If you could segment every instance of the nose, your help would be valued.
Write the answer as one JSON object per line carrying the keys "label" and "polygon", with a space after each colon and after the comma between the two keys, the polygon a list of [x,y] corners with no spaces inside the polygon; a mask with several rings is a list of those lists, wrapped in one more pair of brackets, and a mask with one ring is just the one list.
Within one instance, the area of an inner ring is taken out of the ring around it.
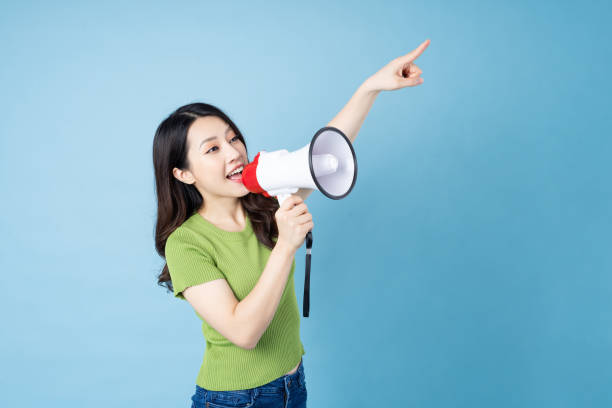
{"label": "nose", "polygon": [[235,161],[239,161],[241,157],[241,153],[235,148],[230,144],[228,144],[227,147],[227,163],[231,163]]}

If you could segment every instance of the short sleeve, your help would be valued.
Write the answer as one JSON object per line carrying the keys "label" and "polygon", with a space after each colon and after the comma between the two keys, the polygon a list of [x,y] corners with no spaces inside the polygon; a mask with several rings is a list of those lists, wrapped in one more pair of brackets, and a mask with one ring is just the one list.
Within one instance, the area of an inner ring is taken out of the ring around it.
{"label": "short sleeve", "polygon": [[198,245],[196,240],[182,234],[171,234],[166,243],[165,250],[165,256],[171,279],[175,297],[185,300],[182,291],[188,287],[218,279],[225,279],[224,275],[217,267],[214,261],[206,249]]}

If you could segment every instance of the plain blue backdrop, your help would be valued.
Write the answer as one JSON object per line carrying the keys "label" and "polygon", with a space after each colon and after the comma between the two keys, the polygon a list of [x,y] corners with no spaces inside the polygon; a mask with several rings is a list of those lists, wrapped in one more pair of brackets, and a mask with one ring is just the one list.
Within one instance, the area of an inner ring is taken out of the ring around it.
{"label": "plain blue backdrop", "polygon": [[[360,84],[388,62],[430,39],[431,43],[416,63],[423,71],[424,85],[379,94],[355,141],[359,172],[352,194],[336,202],[315,191],[307,201],[315,220],[310,317],[301,319],[309,407],[417,406],[422,407],[612,407],[612,216],[610,91],[610,2],[440,2],[227,2],[97,2],[3,2],[0,15],[0,132],[2,323],[0,362],[0,407],[188,407],[204,351],[200,322],[188,303],[174,298],[155,282],[164,263],[154,250],[155,202],[151,144],[156,126],[176,107],[196,101],[212,103],[227,112],[244,134],[251,159],[258,150],[300,149],[341,110]],[[302,311],[305,247],[296,254],[296,293]]]}

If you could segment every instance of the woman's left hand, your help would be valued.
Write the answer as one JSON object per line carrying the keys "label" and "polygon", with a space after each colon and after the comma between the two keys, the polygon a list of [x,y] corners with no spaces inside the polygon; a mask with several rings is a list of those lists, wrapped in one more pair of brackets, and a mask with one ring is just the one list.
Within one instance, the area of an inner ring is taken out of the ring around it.
{"label": "woman's left hand", "polygon": [[415,86],[423,83],[423,79],[419,77],[422,72],[413,62],[426,49],[431,40],[426,40],[414,50],[405,55],[398,57],[390,62],[376,73],[367,79],[364,84],[370,91],[395,90],[410,86]]}

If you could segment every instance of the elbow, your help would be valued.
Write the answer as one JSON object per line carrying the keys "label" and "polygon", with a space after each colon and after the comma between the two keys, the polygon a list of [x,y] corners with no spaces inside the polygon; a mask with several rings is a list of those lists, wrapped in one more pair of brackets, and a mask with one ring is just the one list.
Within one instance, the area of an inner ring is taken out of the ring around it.
{"label": "elbow", "polygon": [[255,348],[256,347],[256,343],[242,343],[238,344],[235,344],[242,349],[247,350],[251,350]]}
{"label": "elbow", "polygon": [[[234,343],[239,347],[246,350],[250,350],[254,349],[257,345],[263,333],[259,333],[256,327],[252,324],[253,322],[246,323],[244,319],[239,320],[235,320],[235,325],[236,329],[239,334],[238,341]],[[237,319],[236,310],[234,310],[234,318]]]}
{"label": "elbow", "polygon": [[241,340],[234,343],[239,347],[246,350],[250,350],[254,349],[257,345],[259,339],[260,338],[255,336],[250,333],[243,333],[243,334],[240,339]]}
{"label": "elbow", "polygon": [[240,348],[244,350],[251,350],[255,347],[252,347],[250,344],[244,343],[235,343],[233,344]]}
{"label": "elbow", "polygon": [[240,347],[246,350],[251,350],[255,348],[257,345],[259,340],[258,338],[256,339],[247,339],[247,341],[243,341],[239,347]]}

